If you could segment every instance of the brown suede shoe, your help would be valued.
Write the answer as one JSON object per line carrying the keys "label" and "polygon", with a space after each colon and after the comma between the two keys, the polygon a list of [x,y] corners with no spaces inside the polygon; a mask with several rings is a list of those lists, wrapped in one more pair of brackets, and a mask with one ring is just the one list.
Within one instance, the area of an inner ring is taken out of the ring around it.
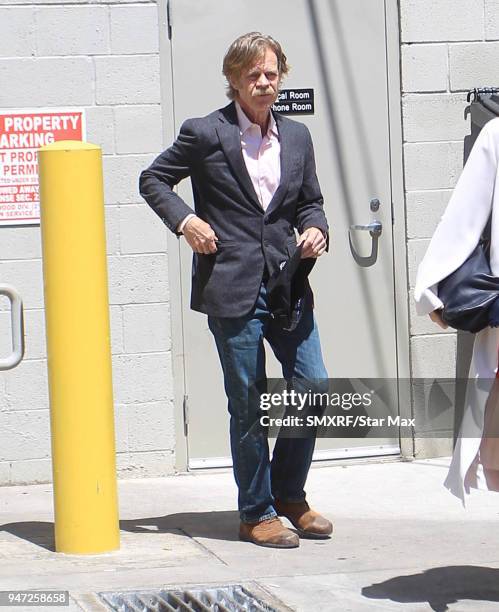
{"label": "brown suede shoe", "polygon": [[276,499],[274,503],[274,507],[279,516],[286,516],[297,530],[301,536],[310,538],[321,539],[327,538],[333,533],[333,526],[331,522],[310,508],[306,501],[298,502],[281,502]]}
{"label": "brown suede shoe", "polygon": [[294,548],[299,546],[299,537],[292,531],[284,526],[278,516],[255,523],[250,523],[240,522],[239,537],[241,540],[251,542],[260,546],[278,548]]}

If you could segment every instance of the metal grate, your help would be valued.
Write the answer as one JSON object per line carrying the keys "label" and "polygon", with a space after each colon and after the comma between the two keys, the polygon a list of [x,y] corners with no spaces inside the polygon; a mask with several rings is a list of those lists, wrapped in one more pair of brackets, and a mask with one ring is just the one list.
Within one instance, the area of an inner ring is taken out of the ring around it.
{"label": "metal grate", "polygon": [[268,605],[241,585],[231,585],[207,588],[197,588],[181,590],[137,591],[99,593],[99,597],[105,602],[110,609],[119,612],[279,612],[274,608]]}

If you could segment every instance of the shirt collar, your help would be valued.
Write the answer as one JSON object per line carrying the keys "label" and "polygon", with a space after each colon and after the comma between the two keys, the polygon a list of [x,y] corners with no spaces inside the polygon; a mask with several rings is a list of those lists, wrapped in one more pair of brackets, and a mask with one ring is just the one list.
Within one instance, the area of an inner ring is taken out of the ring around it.
{"label": "shirt collar", "polygon": [[[245,133],[250,127],[257,124],[253,124],[244,112],[239,103],[236,100],[235,102],[237,117],[241,135]],[[278,137],[278,131],[276,121],[271,110],[270,114],[270,118],[267,132],[267,136],[270,138],[271,135]]]}

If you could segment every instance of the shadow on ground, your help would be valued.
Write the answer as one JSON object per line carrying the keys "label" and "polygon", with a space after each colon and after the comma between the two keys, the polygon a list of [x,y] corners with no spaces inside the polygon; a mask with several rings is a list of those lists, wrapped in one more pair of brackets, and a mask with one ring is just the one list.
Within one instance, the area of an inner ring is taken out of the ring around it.
{"label": "shadow on ground", "polygon": [[449,566],[430,569],[418,574],[397,577],[363,588],[362,595],[372,599],[385,599],[403,603],[427,602],[435,612],[444,612],[448,610],[448,605],[463,600],[499,602],[499,569],[477,566],[468,566]]}
{"label": "shadow on ground", "polygon": [[164,516],[125,520],[120,521],[120,530],[137,533],[151,533],[155,531],[162,533],[174,530],[180,530],[192,537],[208,538],[212,539],[230,541],[238,540],[239,516],[238,511],[213,511],[209,512],[190,512],[178,513]]}
{"label": "shadow on ground", "polygon": [[55,551],[54,542],[54,525],[52,522],[32,521],[26,521],[24,522],[16,522],[0,525],[0,532],[3,531],[10,533],[19,538],[51,551]]}
{"label": "shadow on ground", "polygon": [[[233,541],[238,540],[239,515],[238,511],[213,511],[211,512],[187,512],[155,517],[149,517],[125,520],[120,520],[120,530],[135,533],[175,533],[182,532],[191,537],[209,538],[218,540]],[[0,532],[5,531],[19,538],[51,551],[55,551],[54,540],[54,522],[27,521],[8,523],[0,526]]]}

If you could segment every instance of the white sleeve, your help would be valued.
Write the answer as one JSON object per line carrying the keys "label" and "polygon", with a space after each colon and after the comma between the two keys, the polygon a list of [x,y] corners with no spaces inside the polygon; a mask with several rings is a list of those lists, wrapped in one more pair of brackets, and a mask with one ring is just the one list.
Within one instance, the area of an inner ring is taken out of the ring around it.
{"label": "white sleeve", "polygon": [[438,282],[436,284],[430,287],[423,290],[419,298],[416,302],[416,311],[418,315],[426,315],[430,313],[443,307],[443,303],[438,296]]}
{"label": "white sleeve", "polygon": [[488,122],[482,129],[476,140],[444,213],[433,235],[425,255],[418,268],[414,294],[418,314],[427,314],[443,305],[437,294],[438,283],[458,268],[472,252],[478,243],[491,211],[495,183],[498,170],[497,151],[499,144],[499,117]]}

